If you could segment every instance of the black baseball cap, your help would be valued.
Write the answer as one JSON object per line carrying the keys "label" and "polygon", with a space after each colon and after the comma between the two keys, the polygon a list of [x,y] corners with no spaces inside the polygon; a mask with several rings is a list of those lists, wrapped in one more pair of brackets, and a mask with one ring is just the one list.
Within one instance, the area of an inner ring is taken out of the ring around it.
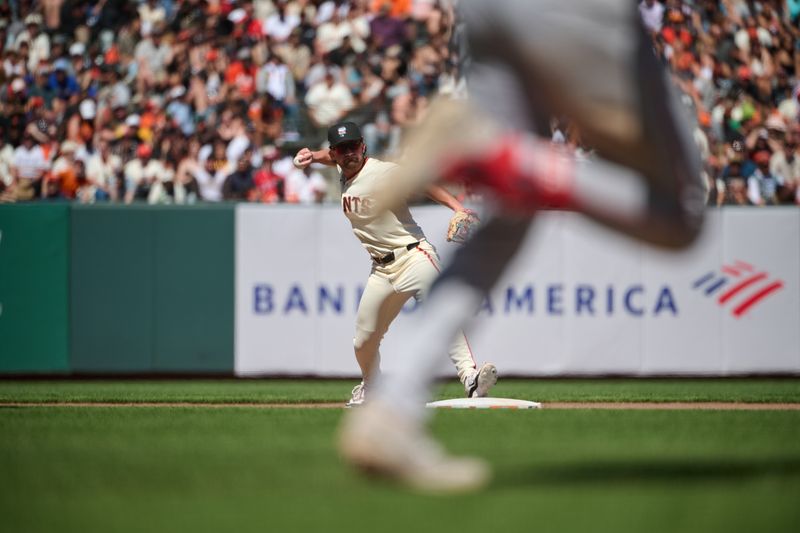
{"label": "black baseball cap", "polygon": [[359,141],[363,139],[359,126],[353,122],[348,121],[335,124],[329,128],[327,136],[330,146],[333,147],[341,143],[351,141]]}

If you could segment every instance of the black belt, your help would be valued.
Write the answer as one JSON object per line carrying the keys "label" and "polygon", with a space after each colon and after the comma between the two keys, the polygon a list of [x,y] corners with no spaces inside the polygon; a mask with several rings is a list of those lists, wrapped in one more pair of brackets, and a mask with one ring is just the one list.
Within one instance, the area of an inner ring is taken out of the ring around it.
{"label": "black belt", "polygon": [[[395,260],[395,256],[394,252],[390,252],[390,253],[380,258],[373,258],[373,261],[379,265],[383,266],[388,264]],[[409,251],[419,246],[420,242],[418,241],[408,244],[405,248]]]}

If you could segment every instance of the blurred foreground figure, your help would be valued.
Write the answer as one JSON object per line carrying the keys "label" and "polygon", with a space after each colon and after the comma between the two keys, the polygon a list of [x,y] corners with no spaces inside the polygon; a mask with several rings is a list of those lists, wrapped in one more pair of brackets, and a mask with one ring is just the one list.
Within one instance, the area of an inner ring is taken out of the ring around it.
{"label": "blurred foreground figure", "polygon": [[[497,212],[457,253],[436,282],[419,316],[415,336],[407,341],[402,370],[380,380],[369,403],[346,416],[340,431],[339,448],[344,459],[356,467],[394,478],[416,489],[433,492],[454,492],[478,489],[489,481],[489,467],[480,460],[450,456],[427,434],[424,405],[448,344],[458,330],[468,326],[481,303],[521,245],[537,209],[544,206],[575,210],[632,237],[675,250],[692,244],[701,227],[704,199],[699,160],[677,99],[654,55],[634,2],[626,0],[584,0],[580,3],[542,0],[532,2],[463,0],[460,4],[473,63],[468,74],[470,101],[437,101],[424,124],[410,136],[392,195],[382,204],[390,209],[431,180],[460,181],[487,194],[497,203]],[[601,157],[578,161],[546,141],[550,116],[567,116]]]}

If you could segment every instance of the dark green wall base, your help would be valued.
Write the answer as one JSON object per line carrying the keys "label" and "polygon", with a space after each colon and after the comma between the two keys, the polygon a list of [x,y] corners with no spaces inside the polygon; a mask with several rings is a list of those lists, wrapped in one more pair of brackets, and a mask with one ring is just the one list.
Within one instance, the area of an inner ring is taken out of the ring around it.
{"label": "dark green wall base", "polygon": [[63,204],[0,205],[0,375],[134,374],[139,375],[187,374],[232,375],[234,364],[234,205],[172,206],[86,206]]}
{"label": "dark green wall base", "polygon": [[77,206],[73,208],[70,312],[72,317],[71,370],[82,373],[201,372],[233,372],[234,284],[234,208],[227,206],[170,207],[136,206],[123,209],[106,206]]}
{"label": "dark green wall base", "polygon": [[25,373],[66,373],[69,369],[68,339],[69,333],[68,304],[68,261],[70,225],[70,210],[68,204],[19,204],[0,206],[0,373],[16,374]]}

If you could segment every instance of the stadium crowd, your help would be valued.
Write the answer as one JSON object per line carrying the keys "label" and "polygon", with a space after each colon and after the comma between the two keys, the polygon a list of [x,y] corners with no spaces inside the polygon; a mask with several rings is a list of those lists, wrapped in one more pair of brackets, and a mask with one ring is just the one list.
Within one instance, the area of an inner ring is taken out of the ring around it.
{"label": "stadium crowd", "polygon": [[[361,124],[369,151],[395,158],[404,129],[420,120],[433,93],[462,93],[460,48],[453,45],[454,15],[450,0],[12,0],[0,3],[0,202],[64,199],[86,202],[185,203],[228,200],[311,203],[335,197],[338,187],[318,169],[295,170],[290,157],[299,146],[322,144],[327,126],[346,117]],[[706,163],[709,204],[767,205],[800,203],[800,0],[640,0],[639,11],[656,49],[682,90],[684,103],[697,118],[696,138]],[[581,154],[591,154],[569,121],[553,118],[553,140]]]}

